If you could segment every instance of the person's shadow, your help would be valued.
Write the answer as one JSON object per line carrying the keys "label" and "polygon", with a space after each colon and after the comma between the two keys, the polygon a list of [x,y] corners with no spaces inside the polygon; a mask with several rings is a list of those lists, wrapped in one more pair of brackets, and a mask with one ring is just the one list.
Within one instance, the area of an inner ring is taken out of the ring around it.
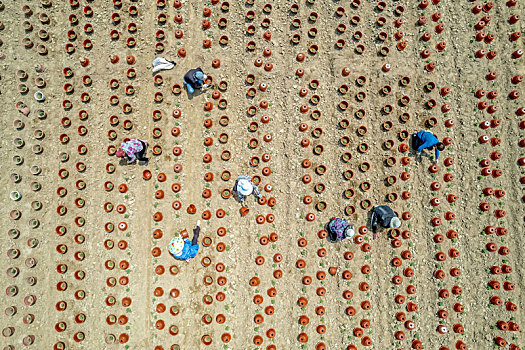
{"label": "person's shadow", "polygon": [[122,166],[130,166],[134,165],[147,166],[149,163],[149,161],[143,161],[135,160],[134,162],[130,163],[125,159],[120,159],[119,161],[119,165]]}
{"label": "person's shadow", "polygon": [[235,200],[235,201],[241,205],[243,204],[241,199],[237,191],[234,190],[236,189],[232,189],[231,192],[232,192],[232,196]]}
{"label": "person's shadow", "polygon": [[414,148],[414,147],[416,143],[415,138],[418,137],[413,135],[415,134],[411,134],[409,140],[409,151],[408,155],[411,157],[416,158],[417,148]]}
{"label": "person's shadow", "polygon": [[203,89],[196,89],[195,88],[194,93],[190,94],[185,85],[185,82],[184,85],[184,90],[186,91],[187,97],[190,101],[191,100],[195,97],[197,97],[205,93],[206,91]]}
{"label": "person's shadow", "polygon": [[323,229],[327,232],[326,241],[330,243],[338,243],[338,242],[335,238],[335,236],[331,231],[329,228],[329,225],[330,221],[323,225]]}
{"label": "person's shadow", "polygon": [[[238,180],[236,180],[231,190],[232,196],[235,200],[237,202],[242,205],[243,203],[240,197],[238,192],[236,191],[237,185]],[[247,199],[247,197],[245,197],[245,203],[246,205]],[[247,206],[247,205],[244,206],[248,207]]]}

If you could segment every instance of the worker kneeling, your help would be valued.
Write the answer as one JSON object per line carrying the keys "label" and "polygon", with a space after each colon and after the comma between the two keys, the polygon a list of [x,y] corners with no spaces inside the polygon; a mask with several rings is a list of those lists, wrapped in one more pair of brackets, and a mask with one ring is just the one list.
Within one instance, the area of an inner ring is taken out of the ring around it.
{"label": "worker kneeling", "polygon": [[205,89],[209,87],[209,85],[204,83],[208,77],[204,74],[201,68],[197,68],[189,71],[185,74],[184,79],[185,84],[189,94],[193,94],[196,89]]}
{"label": "worker kneeling", "polygon": [[413,149],[417,152],[416,154],[419,158],[423,149],[435,149],[435,155],[434,162],[436,165],[439,157],[439,153],[445,149],[445,145],[441,142],[439,140],[433,133],[427,131],[421,130],[421,131],[412,133],[412,145]]}
{"label": "worker kneeling", "polygon": [[186,230],[183,230],[180,235],[173,238],[169,243],[168,250],[176,259],[188,261],[196,256],[198,252],[199,248],[198,240],[200,232],[200,220],[198,220],[196,228],[193,229],[194,236],[191,241],[187,238],[188,236]]}
{"label": "worker kneeling", "polygon": [[333,217],[328,224],[328,236],[332,242],[338,242],[348,238],[350,239],[355,235],[355,231],[353,226],[348,223],[345,219]]}
{"label": "worker kneeling", "polygon": [[371,225],[373,233],[373,238],[376,239],[378,235],[378,224],[385,228],[392,228],[390,229],[400,228],[401,222],[396,213],[389,207],[385,205],[381,206],[377,206],[373,208],[371,219]]}

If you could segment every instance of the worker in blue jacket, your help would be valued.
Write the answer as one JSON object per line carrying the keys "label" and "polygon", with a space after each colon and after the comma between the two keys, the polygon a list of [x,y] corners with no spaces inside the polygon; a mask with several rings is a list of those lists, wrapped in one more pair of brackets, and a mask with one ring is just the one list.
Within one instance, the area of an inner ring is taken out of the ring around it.
{"label": "worker in blue jacket", "polygon": [[435,152],[435,156],[434,163],[437,163],[440,151],[444,151],[445,145],[441,142],[438,139],[433,133],[426,131],[422,130],[412,134],[412,145],[414,150],[416,150],[418,158],[420,156],[423,149],[433,149],[434,147]]}
{"label": "worker in blue jacket", "polygon": [[187,238],[188,236],[186,230],[184,230],[178,235],[171,240],[168,247],[168,250],[176,259],[188,261],[196,256],[199,249],[198,239],[200,232],[200,220],[198,220],[197,225],[193,230],[194,235],[191,241]]}

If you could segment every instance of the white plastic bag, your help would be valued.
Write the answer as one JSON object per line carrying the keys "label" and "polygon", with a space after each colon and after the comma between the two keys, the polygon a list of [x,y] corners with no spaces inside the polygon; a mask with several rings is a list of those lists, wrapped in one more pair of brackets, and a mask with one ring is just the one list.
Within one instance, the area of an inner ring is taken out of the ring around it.
{"label": "white plastic bag", "polygon": [[171,62],[162,57],[158,57],[152,62],[153,68],[153,73],[155,73],[162,70],[169,70],[173,68],[176,64],[175,62]]}

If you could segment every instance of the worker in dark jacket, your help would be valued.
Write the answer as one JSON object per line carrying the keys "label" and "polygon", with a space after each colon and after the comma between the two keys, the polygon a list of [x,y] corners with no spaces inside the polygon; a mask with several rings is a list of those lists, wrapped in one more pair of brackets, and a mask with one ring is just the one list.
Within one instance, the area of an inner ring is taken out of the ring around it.
{"label": "worker in dark jacket", "polygon": [[412,143],[413,149],[417,151],[417,156],[420,157],[422,149],[435,149],[435,156],[434,163],[437,163],[439,155],[439,152],[444,150],[445,146],[435,135],[427,131],[421,130],[421,131],[413,133],[412,138]]}
{"label": "worker in dark jacket", "polygon": [[187,72],[184,77],[184,82],[189,93],[192,94],[194,93],[195,89],[205,89],[210,86],[204,82],[208,78],[203,72],[201,68],[193,69]]}
{"label": "worker in dark jacket", "polygon": [[371,219],[371,225],[373,233],[373,238],[375,239],[377,238],[378,224],[385,228],[390,228],[392,229],[400,227],[401,223],[400,219],[398,218],[396,213],[389,207],[385,205],[377,206],[373,208]]}

